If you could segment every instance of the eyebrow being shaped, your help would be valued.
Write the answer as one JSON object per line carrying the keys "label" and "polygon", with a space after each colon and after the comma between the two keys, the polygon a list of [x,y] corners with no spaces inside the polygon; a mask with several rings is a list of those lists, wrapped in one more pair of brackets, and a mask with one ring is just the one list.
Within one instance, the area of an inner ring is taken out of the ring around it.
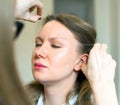
{"label": "eyebrow being shaped", "polygon": [[40,39],[38,40],[42,40],[42,38],[38,36],[35,38],[35,40]]}
{"label": "eyebrow being shaped", "polygon": [[[59,40],[63,39],[61,40],[66,40],[66,38],[60,37],[50,37],[49,40],[61,39]],[[42,41],[43,39],[39,36],[38,35],[35,39],[37,40],[38,39]]]}

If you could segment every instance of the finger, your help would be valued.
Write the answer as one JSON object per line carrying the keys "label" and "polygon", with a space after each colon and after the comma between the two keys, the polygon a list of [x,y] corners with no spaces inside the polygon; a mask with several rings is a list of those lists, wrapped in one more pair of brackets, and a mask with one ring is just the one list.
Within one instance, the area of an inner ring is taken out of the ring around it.
{"label": "finger", "polygon": [[105,44],[101,44],[100,52],[104,54],[107,53],[107,45]]}
{"label": "finger", "polygon": [[91,53],[102,58],[104,58],[106,56],[107,52],[107,45],[105,44],[96,43],[93,48],[92,47]]}
{"label": "finger", "polygon": [[98,43],[94,44],[94,45],[89,54],[89,57],[93,59],[89,59],[92,60],[94,59],[94,60],[98,58],[99,57],[100,47],[101,49],[101,44]]}
{"label": "finger", "polygon": [[30,12],[32,12],[35,8],[35,6],[34,6],[30,8],[29,11]]}
{"label": "finger", "polygon": [[94,44],[94,45],[89,54],[90,56],[90,57],[98,55],[98,54],[100,50],[100,45],[101,44],[98,43]]}
{"label": "finger", "polygon": [[114,78],[115,74],[116,64],[116,62],[112,57],[111,55],[108,55],[108,63],[109,61],[108,65],[110,66],[109,72],[111,72],[111,76],[112,74]]}
{"label": "finger", "polygon": [[38,8],[37,9],[37,15],[41,16],[42,14],[42,9]]}
{"label": "finger", "polygon": [[97,51],[100,49],[101,45],[100,43],[96,43],[96,45],[95,43],[92,49],[92,50]]}
{"label": "finger", "polygon": [[40,18],[41,20],[41,16],[35,15],[33,15],[28,12],[28,14],[27,12],[23,19],[31,22],[35,22],[39,20]]}
{"label": "finger", "polygon": [[35,22],[39,20],[40,18],[41,20],[41,16],[35,15],[30,15],[28,19],[26,19],[32,22]]}
{"label": "finger", "polygon": [[107,54],[104,60],[104,63],[108,65],[112,64],[112,65],[116,66],[116,62],[112,57],[110,54]]}
{"label": "finger", "polygon": [[117,64],[118,63],[114,60],[113,59],[113,64],[115,67],[116,69]]}
{"label": "finger", "polygon": [[39,0],[35,0],[34,4],[32,5],[35,6],[37,9],[37,15],[41,16],[42,15],[42,11],[43,5]]}

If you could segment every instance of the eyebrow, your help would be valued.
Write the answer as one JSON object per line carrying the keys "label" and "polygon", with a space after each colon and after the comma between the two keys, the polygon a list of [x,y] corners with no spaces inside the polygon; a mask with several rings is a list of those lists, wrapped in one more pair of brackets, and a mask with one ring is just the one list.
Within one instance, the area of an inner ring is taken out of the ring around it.
{"label": "eyebrow", "polygon": [[56,37],[55,37],[48,39],[52,41],[53,40],[66,40],[66,38],[58,37],[60,38]]}
{"label": "eyebrow", "polygon": [[41,40],[42,42],[42,38],[38,36],[34,39],[37,40]]}
{"label": "eyebrow", "polygon": [[[49,40],[53,40],[58,39],[66,40],[66,38],[60,37],[50,37]],[[38,40],[36,39],[43,40],[40,36],[39,36],[38,36],[34,39]]]}

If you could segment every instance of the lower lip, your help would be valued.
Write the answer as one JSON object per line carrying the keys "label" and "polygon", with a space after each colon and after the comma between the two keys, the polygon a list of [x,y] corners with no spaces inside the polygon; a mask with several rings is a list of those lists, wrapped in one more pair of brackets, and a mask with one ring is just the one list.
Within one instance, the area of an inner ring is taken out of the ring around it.
{"label": "lower lip", "polygon": [[35,66],[33,67],[37,70],[40,70],[46,67],[40,66]]}

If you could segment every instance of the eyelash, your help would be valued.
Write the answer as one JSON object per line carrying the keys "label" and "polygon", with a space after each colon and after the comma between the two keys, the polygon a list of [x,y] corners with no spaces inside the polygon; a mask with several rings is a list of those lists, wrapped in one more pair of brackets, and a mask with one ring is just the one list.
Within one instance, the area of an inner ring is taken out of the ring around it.
{"label": "eyelash", "polygon": [[35,48],[36,47],[42,46],[42,44],[35,44]]}
{"label": "eyelash", "polygon": [[60,46],[54,45],[50,45],[55,48],[60,48]]}
{"label": "eyelash", "polygon": [[[59,46],[55,45],[51,45],[51,47],[58,48],[62,48]],[[43,45],[41,44],[36,44],[35,47],[39,47]]]}

